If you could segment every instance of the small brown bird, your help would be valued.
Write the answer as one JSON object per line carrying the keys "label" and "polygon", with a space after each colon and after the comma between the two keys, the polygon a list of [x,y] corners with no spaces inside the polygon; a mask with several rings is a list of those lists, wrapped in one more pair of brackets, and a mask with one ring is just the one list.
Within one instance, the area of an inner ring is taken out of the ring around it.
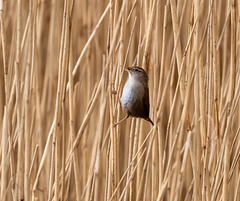
{"label": "small brown bird", "polygon": [[129,76],[127,81],[124,87],[121,99],[121,104],[124,111],[127,115],[121,120],[118,122],[114,123],[114,127],[115,126],[119,124],[130,116],[135,117],[143,118],[148,121],[153,125],[155,124],[152,121],[149,117],[149,95],[148,80],[148,76],[144,69],[140,67],[125,67],[126,72],[127,71]]}

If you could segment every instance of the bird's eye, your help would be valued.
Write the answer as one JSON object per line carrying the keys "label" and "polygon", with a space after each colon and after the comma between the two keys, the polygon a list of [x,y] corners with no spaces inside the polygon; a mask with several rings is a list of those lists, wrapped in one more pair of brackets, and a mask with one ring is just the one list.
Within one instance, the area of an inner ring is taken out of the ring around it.
{"label": "bird's eye", "polygon": [[134,70],[135,72],[139,71],[136,67]]}

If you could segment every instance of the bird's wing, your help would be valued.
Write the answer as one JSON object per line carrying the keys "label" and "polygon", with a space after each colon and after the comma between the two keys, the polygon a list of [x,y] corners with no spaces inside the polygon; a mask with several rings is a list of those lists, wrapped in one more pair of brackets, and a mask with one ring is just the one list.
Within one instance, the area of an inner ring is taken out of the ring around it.
{"label": "bird's wing", "polygon": [[149,117],[149,91],[148,87],[145,87],[143,99],[144,111],[146,117]]}

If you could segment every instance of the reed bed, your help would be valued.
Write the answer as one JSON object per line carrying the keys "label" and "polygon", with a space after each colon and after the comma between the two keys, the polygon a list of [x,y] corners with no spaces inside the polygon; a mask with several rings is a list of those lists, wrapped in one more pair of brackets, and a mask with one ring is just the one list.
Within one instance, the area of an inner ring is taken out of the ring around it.
{"label": "reed bed", "polygon": [[[181,201],[199,200],[210,201],[240,201],[240,109],[239,105],[240,87],[239,71],[240,47],[240,3],[236,0],[194,0],[114,0],[105,1],[99,0],[40,0],[0,0],[1,51],[0,56],[0,162],[0,200],[33,200],[94,200],[101,201],[134,200]],[[149,75],[150,105],[150,117],[154,122],[154,126],[144,120],[134,118],[130,118],[116,127],[112,125],[124,116],[118,101],[128,74],[123,70],[125,65],[143,67]],[[112,90],[117,90],[117,94],[113,94]]]}

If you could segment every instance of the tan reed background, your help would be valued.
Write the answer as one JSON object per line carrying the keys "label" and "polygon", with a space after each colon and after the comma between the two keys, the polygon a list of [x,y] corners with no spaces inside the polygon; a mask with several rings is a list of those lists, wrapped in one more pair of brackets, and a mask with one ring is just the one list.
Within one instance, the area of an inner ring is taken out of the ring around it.
{"label": "tan reed background", "polygon": [[[0,131],[1,135],[0,152],[0,200],[33,200],[92,200],[101,201],[132,200],[183,201],[198,200],[211,201],[220,200],[225,201],[240,200],[240,109],[239,105],[240,87],[239,70],[240,48],[240,3],[236,0],[177,0],[105,0],[0,0],[1,39],[0,66]],[[125,65],[134,65],[141,66],[149,73],[150,103],[150,116],[156,125],[152,127],[150,123],[140,119],[130,118],[114,129],[113,124],[124,116],[118,101],[128,74],[124,70]],[[117,90],[117,94],[112,94],[112,90]]]}

